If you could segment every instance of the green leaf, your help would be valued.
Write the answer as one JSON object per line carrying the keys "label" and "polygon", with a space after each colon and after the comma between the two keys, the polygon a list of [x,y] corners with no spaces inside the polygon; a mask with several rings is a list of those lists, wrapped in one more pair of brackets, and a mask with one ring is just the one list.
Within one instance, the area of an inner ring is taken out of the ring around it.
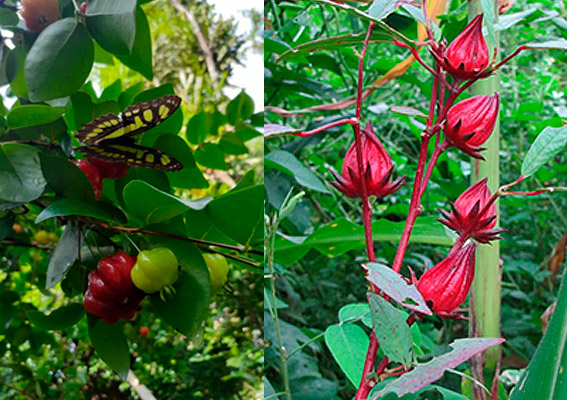
{"label": "green leaf", "polygon": [[79,249],[83,239],[82,234],[79,238],[79,230],[74,222],[69,222],[66,226],[64,231],[50,259],[46,279],[46,289],[50,289],[60,282],[78,257]]}
{"label": "green leaf", "polygon": [[[181,266],[180,277],[174,285],[176,293],[170,301],[164,302],[157,293],[149,297],[150,301],[159,316],[174,329],[187,336],[196,343],[201,343],[204,325],[204,321],[208,314],[210,298],[210,281],[208,269],[196,246],[186,241],[157,237],[152,237],[152,244],[169,248],[176,256]],[[177,233],[172,231],[168,233]]]}
{"label": "green leaf", "polygon": [[388,266],[377,263],[368,263],[363,265],[367,272],[366,279],[374,285],[394,301],[403,306],[420,313],[427,315],[432,315],[431,311],[420,293],[414,285],[409,283],[398,273],[393,270]]}
{"label": "green leaf", "polygon": [[192,116],[187,125],[186,135],[189,142],[196,145],[203,144],[208,136],[214,136],[218,135],[220,126],[226,124],[227,120],[224,115],[217,111],[213,113],[202,111]]}
{"label": "green leaf", "polygon": [[29,92],[30,100],[37,102],[68,96],[79,90],[87,78],[93,65],[94,51],[92,40],[84,24],[78,23],[75,18],[65,18],[50,25],[41,33],[33,45],[25,61],[25,77]]}
{"label": "green leaf", "polygon": [[8,214],[2,215],[0,217],[0,241],[3,241],[2,240],[13,232],[12,228],[15,222],[15,214],[11,212],[6,213]]}
{"label": "green leaf", "polygon": [[123,178],[115,180],[115,194],[118,201],[119,201],[123,208],[126,208],[123,197],[124,189],[130,182],[137,180],[145,182],[157,189],[167,193],[171,193],[171,187],[166,173],[163,171],[146,168],[132,167]]}
{"label": "green leaf", "polygon": [[203,176],[202,172],[197,166],[191,150],[187,143],[180,137],[176,135],[165,134],[160,136],[154,144],[154,148],[161,150],[174,157],[183,164],[184,168],[180,171],[174,172],[167,172],[167,176],[174,187],[186,189],[201,188],[207,188],[209,185],[207,181]]}
{"label": "green leaf", "polygon": [[563,376],[567,366],[567,275],[564,275],[557,299],[557,304],[545,333],[539,344],[537,349],[516,387],[510,396],[510,400],[531,400],[535,399],[560,400],[567,398],[567,386]]}
{"label": "green leaf", "polygon": [[126,218],[121,210],[109,203],[101,202],[87,203],[81,200],[73,198],[63,198],[52,203],[38,215],[35,222],[36,224],[53,217],[74,215],[90,217],[104,221],[126,223]]}
{"label": "green leaf", "polygon": [[280,309],[285,309],[289,307],[287,303],[280,299],[276,296],[275,300],[276,300],[274,305],[273,303],[272,294],[271,290],[265,287],[264,288],[264,310],[274,310],[275,308]]}
{"label": "green leaf", "polygon": [[227,119],[229,124],[235,126],[240,122],[247,120],[253,115],[254,111],[254,103],[251,97],[242,90],[240,94],[239,94],[227,105],[226,112]]}
{"label": "green leaf", "polygon": [[10,84],[10,88],[16,96],[27,98],[28,96],[28,88],[26,82],[24,70],[25,61],[27,54],[21,45],[9,52],[6,61],[6,76]]}
{"label": "green leaf", "polygon": [[121,79],[117,79],[110,85],[105,88],[104,89],[99,98],[99,102],[108,101],[113,101],[117,102],[122,92],[122,84]]}
{"label": "green leaf", "polygon": [[348,322],[355,322],[359,320],[363,322],[363,324],[372,329],[372,321],[369,307],[367,303],[357,303],[355,304],[349,304],[342,307],[339,311],[339,321],[343,323]]}
{"label": "green leaf", "polygon": [[220,146],[224,154],[237,155],[248,154],[248,149],[240,137],[235,133],[225,133],[219,143]]}
{"label": "green leaf", "polygon": [[396,0],[374,0],[367,11],[368,14],[374,17],[379,20],[383,19],[396,10],[401,4],[401,3]]}
{"label": "green leaf", "polygon": [[1,8],[0,11],[0,26],[14,26],[18,24],[19,19],[17,14],[15,11],[5,8]]}
{"label": "green leaf", "polygon": [[57,194],[78,199],[85,201],[94,201],[93,187],[83,171],[79,169],[76,165],[66,158],[50,156],[51,155],[42,153],[40,157],[43,174],[49,185]]}
{"label": "green leaf", "polygon": [[440,356],[436,357],[427,363],[418,365],[415,369],[390,382],[383,388],[369,397],[369,400],[377,400],[383,398],[386,394],[391,392],[400,397],[406,394],[417,392],[431,383],[436,381],[441,378],[446,370],[455,368],[475,355],[480,353],[493,346],[503,343],[505,339],[497,338],[474,338],[470,339],[459,339],[453,342],[450,346],[453,350]]}
{"label": "green leaf", "polygon": [[136,33],[131,54],[125,55],[117,55],[117,57],[121,63],[127,66],[131,69],[138,72],[148,80],[153,80],[152,50],[152,46],[150,30],[146,15],[140,7],[136,7]]}
{"label": "green leaf", "polygon": [[533,174],[545,164],[559,154],[567,142],[567,126],[559,127],[560,128],[547,127],[539,134],[529,149],[522,164],[521,173],[525,178]]}
{"label": "green leaf", "polygon": [[31,322],[38,327],[45,330],[61,330],[75,325],[79,321],[81,320],[85,313],[84,306],[79,303],[74,303],[61,307],[53,311],[48,315],[36,310],[31,310],[26,312],[26,315]]}
{"label": "green leaf", "polygon": [[550,49],[567,50],[567,40],[565,39],[556,39],[554,40],[550,40],[542,42],[537,43],[539,42],[529,43],[522,46],[526,48],[527,49]]}
{"label": "green leaf", "polygon": [[46,183],[43,177],[40,165],[39,152],[36,148],[22,144],[7,143],[0,145],[0,198],[12,202],[29,202],[38,198],[43,192]]}
{"label": "green leaf", "polygon": [[42,105],[25,105],[13,107],[7,115],[7,124],[10,129],[15,129],[39,125],[45,124],[56,121],[58,119],[64,114],[66,108],[53,107]]}
{"label": "green leaf", "polygon": [[130,54],[133,48],[136,32],[136,0],[123,0],[119,2],[112,0],[89,0],[86,12],[86,24],[91,35],[104,50],[117,55]]}
{"label": "green leaf", "polygon": [[363,329],[357,325],[351,324],[345,324],[337,325],[335,324],[328,327],[325,332],[325,341],[333,356],[343,371],[355,388],[360,384],[366,354],[370,341],[367,335]]}
{"label": "green leaf", "polygon": [[89,337],[98,356],[125,381],[130,368],[130,355],[127,341],[123,331],[122,324],[118,323],[114,324],[107,324],[93,316],[89,315],[89,321],[88,325],[89,331]]}
{"label": "green leaf", "polygon": [[192,201],[188,200],[183,200],[172,195],[159,190],[145,182],[136,180],[128,183],[124,190],[124,201],[129,213],[147,224],[166,221],[184,213],[189,209],[199,210],[204,208],[211,199],[207,197]]}
{"label": "green leaf", "polygon": [[206,212],[207,216],[217,229],[232,239],[241,244],[248,244],[252,237],[260,231],[259,222],[263,222],[263,210],[264,190],[262,185],[259,185],[227,193],[222,196],[216,198],[207,205]]}
{"label": "green leaf", "polygon": [[211,143],[207,143],[195,150],[195,160],[201,165],[210,168],[215,169],[226,170],[227,166],[224,158],[224,154],[219,145]]}
{"label": "green leaf", "polygon": [[408,368],[412,363],[411,352],[413,343],[411,331],[404,318],[397,309],[393,307],[390,303],[380,296],[376,295],[372,293],[368,293],[368,299],[370,307],[373,324],[373,329],[382,350],[387,357],[392,361],[401,363]]}
{"label": "green leaf", "polygon": [[326,187],[319,179],[316,175],[307,168],[290,152],[279,150],[268,153],[265,157],[266,166],[277,169],[293,177],[297,183],[307,188],[323,193],[330,193]]}
{"label": "green leaf", "polygon": [[489,37],[493,44],[497,43],[496,42],[496,38],[494,28],[497,19],[495,13],[494,6],[494,2],[491,0],[479,0],[482,8],[484,24],[485,25],[489,35]]}

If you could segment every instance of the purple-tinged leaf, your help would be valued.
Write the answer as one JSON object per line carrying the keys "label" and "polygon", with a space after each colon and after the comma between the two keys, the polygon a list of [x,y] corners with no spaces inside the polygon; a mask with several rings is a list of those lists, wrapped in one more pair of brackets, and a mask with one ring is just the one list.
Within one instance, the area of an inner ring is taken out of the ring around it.
{"label": "purple-tinged leaf", "polygon": [[414,311],[427,315],[432,315],[432,311],[430,310],[422,296],[417,289],[415,285],[409,283],[398,273],[394,271],[390,267],[377,263],[368,263],[362,266],[369,272],[366,279],[397,303]]}
{"label": "purple-tinged leaf", "polygon": [[408,368],[412,363],[411,352],[413,344],[412,333],[404,318],[396,308],[382,297],[369,292],[367,296],[370,307],[373,324],[373,328],[381,349],[384,353],[391,361],[401,363]]}
{"label": "purple-tinged leaf", "polygon": [[552,49],[567,50],[567,40],[565,39],[554,39],[556,40],[552,40],[536,43],[530,43],[523,45],[524,48],[529,49]]}
{"label": "purple-tinged leaf", "polygon": [[375,400],[383,397],[388,393],[394,393],[399,397],[416,392],[441,378],[446,370],[454,368],[466,361],[475,355],[493,346],[503,343],[505,340],[501,338],[475,338],[471,339],[461,339],[457,340],[450,345],[453,350],[435,358],[427,363],[418,365],[414,370],[403,375],[399,378],[387,384],[383,389],[372,395],[369,400]]}
{"label": "purple-tinged leaf", "polygon": [[301,132],[302,131],[288,126],[282,125],[272,124],[268,124],[264,126],[264,138],[279,136],[287,135]]}
{"label": "purple-tinged leaf", "polygon": [[414,116],[422,118],[427,119],[427,115],[426,115],[422,112],[412,107],[402,106],[393,106],[389,108],[392,112],[396,113],[410,116]]}

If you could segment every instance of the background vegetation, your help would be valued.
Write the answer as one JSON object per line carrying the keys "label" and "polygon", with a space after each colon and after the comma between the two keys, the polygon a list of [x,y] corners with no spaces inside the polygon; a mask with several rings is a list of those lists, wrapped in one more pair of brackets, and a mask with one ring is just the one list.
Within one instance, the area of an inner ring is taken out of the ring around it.
{"label": "background vegetation", "polygon": [[[361,226],[360,201],[346,198],[327,183],[333,179],[328,169],[340,170],[343,156],[353,140],[351,129],[337,128],[308,138],[274,138],[266,141],[266,188],[269,214],[280,208],[287,193],[305,191],[305,196],[290,215],[281,222],[276,240],[275,265],[279,315],[283,339],[288,354],[308,342],[288,360],[293,399],[351,399],[355,391],[326,348],[321,335],[329,324],[336,322],[339,309],[347,303],[365,302],[366,283],[359,265],[364,260],[363,241],[345,235],[335,243],[317,244],[336,220],[342,217]],[[501,382],[507,389],[514,385],[533,354],[542,334],[542,314],[554,302],[563,270],[567,198],[563,193],[529,198],[507,196],[500,201],[501,227],[508,229],[502,236],[502,335],[505,339]],[[267,21],[265,52],[267,105],[293,111],[355,97],[357,59],[350,44],[340,49],[320,49],[277,63],[275,57],[288,49],[316,39],[366,31],[365,24],[357,17],[318,3],[303,1],[292,3],[272,1],[266,9]],[[537,134],[546,126],[560,126],[567,115],[565,84],[565,54],[561,51],[531,51],[522,53],[502,69],[501,114],[501,183],[516,180],[525,153]],[[396,104],[426,110],[431,85],[430,76],[415,63],[405,74],[378,88],[363,104],[363,118],[372,120],[377,133],[395,162],[397,175],[414,176],[419,148],[418,136],[424,127],[416,119],[391,113],[388,108]],[[500,36],[503,55],[509,54],[521,44],[567,36],[565,20],[567,14],[564,2],[519,0],[507,14],[503,15]],[[445,207],[469,186],[471,170],[469,158],[450,150],[441,159],[424,198],[424,216],[438,217],[437,208]],[[417,360],[423,361],[448,350],[447,344],[456,338],[467,336],[467,322],[425,319],[419,322],[422,340]],[[390,44],[380,43],[369,46],[366,65],[365,87],[369,87],[409,53]],[[266,114],[267,121],[307,130],[355,113],[352,107],[337,111],[309,111],[284,118],[270,112]],[[409,190],[407,186],[393,195],[374,203],[374,216],[378,224],[405,220],[409,204]],[[267,394],[283,391],[273,320],[269,312],[265,312],[267,341],[266,360]],[[566,186],[566,167],[564,151],[518,190],[530,190],[543,186]],[[446,248],[424,244],[411,244],[406,261],[418,274],[443,259]],[[449,42],[467,22],[466,1],[451,1],[449,10],[439,24]],[[410,18],[394,15],[387,20],[410,38],[416,38],[416,25]],[[390,266],[397,247],[384,239],[377,244],[377,257]],[[460,377],[446,373],[441,385],[461,391]],[[275,151],[287,151],[285,159]]]}

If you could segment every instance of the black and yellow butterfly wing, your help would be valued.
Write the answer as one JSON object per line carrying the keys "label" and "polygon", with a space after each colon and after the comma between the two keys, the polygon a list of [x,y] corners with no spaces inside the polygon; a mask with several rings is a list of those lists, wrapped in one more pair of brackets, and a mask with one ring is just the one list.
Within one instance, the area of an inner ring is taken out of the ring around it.
{"label": "black and yellow butterfly wing", "polygon": [[121,162],[134,165],[169,171],[181,170],[184,166],[172,157],[156,149],[135,145],[132,137],[148,130],[158,125],[171,116],[180,105],[181,100],[178,96],[168,95],[151,101],[132,105],[119,115],[109,114],[102,116],[83,126],[76,136],[79,141],[87,145],[77,148],[89,156],[112,162]]}
{"label": "black and yellow butterfly wing", "polygon": [[123,140],[107,140],[98,145],[81,146],[77,150],[83,152],[88,156],[111,162],[118,162],[141,167],[146,167],[166,171],[178,171],[183,169],[183,165],[173,157],[159,150],[153,148],[137,145],[129,141]]}

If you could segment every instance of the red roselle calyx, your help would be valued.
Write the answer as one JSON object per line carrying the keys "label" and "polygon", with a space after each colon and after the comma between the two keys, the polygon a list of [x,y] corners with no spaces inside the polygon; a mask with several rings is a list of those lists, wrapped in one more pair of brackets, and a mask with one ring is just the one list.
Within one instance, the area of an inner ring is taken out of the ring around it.
{"label": "red roselle calyx", "polygon": [[475,263],[475,255],[476,243],[470,243],[457,251],[451,252],[448,256],[439,263],[425,272],[417,283],[417,288],[427,303],[433,311],[443,318],[452,319],[460,319],[458,307],[463,304],[469,292],[474,277]]}
{"label": "red roselle calyx", "polygon": [[485,148],[479,147],[486,142],[492,133],[498,116],[499,106],[499,96],[496,92],[493,96],[484,95],[480,96],[474,96],[458,103],[451,107],[447,113],[446,126],[444,130],[446,140],[450,146],[454,146],[472,157],[480,159],[484,159],[480,153]]}
{"label": "red roselle calyx", "polygon": [[451,203],[452,210],[450,213],[444,210],[439,210],[445,219],[438,220],[451,229],[455,231],[461,236],[465,235],[465,240],[471,237],[482,243],[488,243],[493,240],[502,239],[497,235],[505,230],[501,229],[494,229],[497,217],[495,204],[493,203],[485,210],[486,206],[492,200],[492,194],[487,185],[487,179],[486,177],[469,188],[458,197],[455,203]]}
{"label": "red roselle calyx", "polygon": [[[399,189],[403,184],[404,176],[391,181],[391,177],[394,169],[390,157],[382,144],[374,133],[370,120],[364,129],[361,130],[361,134],[363,175],[366,185],[368,196],[384,197],[393,193]],[[332,170],[330,171],[338,182],[331,182],[335,187],[348,197],[355,198],[363,198],[362,181],[359,173],[356,144],[357,143],[353,143],[347,152],[343,161],[342,176]]]}
{"label": "red roselle calyx", "polygon": [[487,68],[489,61],[489,52],[486,43],[482,34],[482,25],[483,15],[479,13],[467,26],[462,33],[458,35],[448,47],[442,57],[442,65],[453,78],[460,80],[469,80],[475,78]]}

